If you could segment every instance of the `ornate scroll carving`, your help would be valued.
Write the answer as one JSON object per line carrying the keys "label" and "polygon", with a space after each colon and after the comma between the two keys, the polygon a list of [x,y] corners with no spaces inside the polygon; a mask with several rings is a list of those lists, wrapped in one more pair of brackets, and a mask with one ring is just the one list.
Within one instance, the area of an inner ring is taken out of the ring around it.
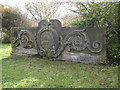
{"label": "ornate scroll carving", "polygon": [[86,33],[85,34],[84,30],[76,30],[70,33],[65,37],[65,41],[63,42],[65,42],[69,45],[71,45],[71,49],[78,51],[82,51],[83,50],[86,48],[86,43],[88,40]]}
{"label": "ornate scroll carving", "polygon": [[16,39],[16,37],[12,37],[11,40],[12,46],[15,47],[19,46],[20,43],[19,42],[18,36]]}
{"label": "ornate scroll carving", "polygon": [[90,42],[87,43],[87,45],[88,49],[92,52],[96,52],[96,53],[100,52],[103,48],[103,46],[102,42],[96,41],[94,41],[91,46]]}
{"label": "ornate scroll carving", "polygon": [[21,30],[19,34],[18,35],[20,45],[24,48],[28,48],[28,49],[32,48],[36,48],[37,49],[35,38],[33,34],[28,30]]}
{"label": "ornate scroll carving", "polygon": [[42,57],[46,57],[47,58],[56,60],[58,59],[63,60],[67,60],[79,62],[92,63],[97,63],[98,60],[102,60],[104,57],[104,61],[106,55],[104,43],[105,43],[105,28],[87,27],[61,27],[61,25],[60,21],[56,20],[49,20],[49,22],[45,20],[40,21],[40,22],[38,27],[34,27],[28,28],[30,27],[25,28],[21,28],[21,27],[12,29],[12,40],[11,38],[12,46],[12,54],[25,55],[34,55],[38,54]]}
{"label": "ornate scroll carving", "polygon": [[59,36],[56,30],[54,29],[52,24],[47,22],[47,24],[43,24],[45,25],[38,31],[37,36],[37,42],[39,50],[38,51],[41,56],[45,56],[49,58],[56,57],[57,51],[58,53],[59,43]]}
{"label": "ornate scroll carving", "polygon": [[86,48],[87,48],[92,52],[100,52],[101,51],[103,47],[102,43],[98,41],[94,41],[92,44],[91,46],[91,44],[88,36],[85,32],[85,29],[81,30],[76,30],[68,34],[65,38],[64,42],[67,42],[65,43],[71,46],[70,48],[77,51],[81,51],[85,49]]}
{"label": "ornate scroll carving", "polygon": [[11,41],[14,47],[16,47],[21,46],[21,47],[29,49],[34,47],[35,48],[36,48],[36,44],[34,36],[32,35],[30,31],[26,30],[21,30],[17,36],[18,37],[12,37]]}

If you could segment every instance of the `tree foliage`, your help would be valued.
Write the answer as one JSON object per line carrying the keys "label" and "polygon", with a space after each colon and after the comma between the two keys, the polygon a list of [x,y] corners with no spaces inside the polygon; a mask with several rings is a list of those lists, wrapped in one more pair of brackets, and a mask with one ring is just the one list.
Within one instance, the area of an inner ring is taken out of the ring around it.
{"label": "tree foliage", "polygon": [[118,3],[116,2],[117,3],[113,2],[101,2],[97,3],[93,2],[84,3],[80,2],[77,2],[76,4],[75,2],[76,10],[71,10],[76,13],[79,17],[80,23],[79,21],[78,25],[95,26],[99,26],[108,25],[108,26],[110,25],[117,24],[118,17],[117,13],[118,15]]}
{"label": "tree foliage", "polygon": [[2,8],[2,32],[4,33],[3,36],[3,40],[4,38],[3,42],[8,43],[10,42],[10,35],[11,31],[10,31],[12,27],[22,27],[22,26],[24,27],[27,26],[25,27],[30,26],[30,23],[28,19],[27,20],[27,16],[26,16],[20,12],[17,8],[13,7],[15,8],[9,6],[5,7],[4,5]]}

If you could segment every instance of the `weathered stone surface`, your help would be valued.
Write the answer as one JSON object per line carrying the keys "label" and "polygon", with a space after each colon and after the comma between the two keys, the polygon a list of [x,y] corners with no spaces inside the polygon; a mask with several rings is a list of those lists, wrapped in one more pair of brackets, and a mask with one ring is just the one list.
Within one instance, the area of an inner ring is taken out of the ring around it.
{"label": "weathered stone surface", "polygon": [[86,63],[93,63],[91,64],[104,63],[106,60],[106,39],[105,34],[106,28],[104,27],[62,27],[60,21],[56,20],[50,20],[49,22],[46,20],[42,20],[38,25],[38,27],[31,27],[27,28],[21,27],[16,27],[12,28],[12,34],[11,32],[12,40],[11,39],[12,47],[12,54],[19,55],[33,55],[38,54],[42,57],[40,58],[45,57],[50,59],[59,60],[57,59],[72,61]]}

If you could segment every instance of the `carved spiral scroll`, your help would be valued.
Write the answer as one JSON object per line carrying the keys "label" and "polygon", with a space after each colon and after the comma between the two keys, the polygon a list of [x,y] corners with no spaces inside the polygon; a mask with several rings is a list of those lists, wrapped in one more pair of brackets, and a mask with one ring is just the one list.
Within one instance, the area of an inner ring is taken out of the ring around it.
{"label": "carved spiral scroll", "polygon": [[24,48],[31,48],[35,47],[36,48],[35,44],[36,46],[34,36],[32,35],[30,31],[26,30],[21,30],[19,34],[18,35],[20,46],[22,46]]}
{"label": "carved spiral scroll", "polygon": [[86,43],[88,39],[87,40],[87,36],[85,32],[83,31],[85,30],[76,30],[72,32],[65,37],[65,40],[66,44],[70,45],[71,47],[71,49],[78,51],[82,51],[83,50],[87,47]]}
{"label": "carved spiral scroll", "polygon": [[70,48],[76,51],[81,51],[87,48],[91,51],[91,52],[96,53],[100,52],[103,48],[103,44],[102,43],[98,41],[93,41],[95,42],[91,43],[88,36],[85,32],[85,29],[81,30],[76,30],[68,34],[65,38],[64,42],[66,42],[66,44],[70,46]]}
{"label": "carved spiral scroll", "polygon": [[102,43],[98,41],[94,41],[91,46],[90,42],[89,44],[88,42],[87,45],[88,49],[92,52],[100,52],[103,48],[103,44]]}
{"label": "carved spiral scroll", "polygon": [[11,40],[12,46],[16,47],[19,46],[19,42],[18,38],[14,37],[12,37]]}

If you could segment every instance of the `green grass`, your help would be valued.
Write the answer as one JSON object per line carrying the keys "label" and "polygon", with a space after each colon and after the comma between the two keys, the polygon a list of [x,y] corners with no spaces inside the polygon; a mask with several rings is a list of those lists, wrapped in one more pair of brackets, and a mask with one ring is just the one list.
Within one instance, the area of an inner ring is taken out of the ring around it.
{"label": "green grass", "polygon": [[0,47],[2,47],[2,50],[0,50],[0,58],[2,58],[2,84],[3,88],[117,88],[118,86],[118,66],[110,66],[94,65],[90,65],[72,62],[64,61],[53,61],[45,60],[37,58],[31,57],[12,56],[10,56],[11,49],[11,45],[4,45],[4,44]]}
{"label": "green grass", "polygon": [[10,56],[11,50],[11,45],[9,44],[0,44],[0,59],[4,58],[8,58],[6,57]]}

